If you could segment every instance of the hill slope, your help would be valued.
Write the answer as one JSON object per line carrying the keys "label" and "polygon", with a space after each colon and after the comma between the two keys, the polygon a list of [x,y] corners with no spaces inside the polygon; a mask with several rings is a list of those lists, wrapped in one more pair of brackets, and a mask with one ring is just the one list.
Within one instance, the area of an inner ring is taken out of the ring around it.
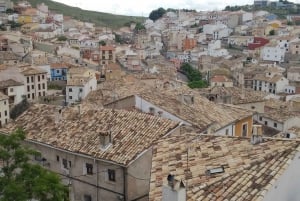
{"label": "hill slope", "polygon": [[[126,16],[120,15],[116,15],[107,13],[92,11],[84,10],[77,7],[75,7],[69,6],[64,4],[49,0],[27,0],[34,8],[38,4],[45,3],[49,8],[49,10],[54,11],[58,13],[61,13],[66,16],[70,16],[76,19],[84,21],[89,22],[95,23],[98,26],[106,26],[112,28],[118,28],[124,26],[124,24],[131,21],[138,22],[142,22],[146,19],[144,17]],[[15,4],[18,0],[12,0]]]}

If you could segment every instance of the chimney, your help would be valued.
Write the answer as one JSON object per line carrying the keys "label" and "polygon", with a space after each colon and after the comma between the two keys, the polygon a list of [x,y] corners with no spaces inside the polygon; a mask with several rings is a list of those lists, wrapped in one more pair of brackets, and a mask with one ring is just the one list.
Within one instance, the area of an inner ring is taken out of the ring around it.
{"label": "chimney", "polygon": [[258,144],[262,142],[263,142],[262,133],[262,125],[253,125],[252,129],[251,144],[256,145],[254,144]]}
{"label": "chimney", "polygon": [[82,113],[82,109],[80,103],[78,106],[77,104],[78,114],[79,115],[83,114]]}
{"label": "chimney", "polygon": [[56,112],[55,113],[55,123],[59,123],[61,121],[62,117],[62,108],[61,108]]}
{"label": "chimney", "polygon": [[181,181],[176,180],[174,177],[174,175],[169,174],[167,178],[168,182],[168,184],[163,186],[162,201],[186,201],[186,189],[184,183]]}
{"label": "chimney", "polygon": [[182,103],[188,105],[194,104],[194,96],[191,94],[179,94],[177,100],[178,100]]}
{"label": "chimney", "polygon": [[106,150],[112,143],[112,136],[111,131],[101,131],[99,132],[100,148],[102,150]]}

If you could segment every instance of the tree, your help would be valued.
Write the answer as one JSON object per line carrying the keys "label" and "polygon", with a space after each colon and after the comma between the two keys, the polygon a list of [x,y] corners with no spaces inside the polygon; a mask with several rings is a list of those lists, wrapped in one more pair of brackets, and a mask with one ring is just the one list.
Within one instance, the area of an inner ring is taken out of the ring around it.
{"label": "tree", "polygon": [[188,86],[193,89],[194,88],[204,88],[208,86],[207,82],[203,80],[198,80],[200,81],[193,81],[188,83]]}
{"label": "tree", "polygon": [[269,33],[269,35],[275,35],[275,30],[270,30]]}
{"label": "tree", "polygon": [[185,63],[181,66],[180,70],[186,75],[189,80],[188,85],[191,88],[203,88],[208,86],[207,82],[204,80],[202,80],[202,75],[199,71],[199,70],[193,68],[190,64],[186,63]]}
{"label": "tree", "polygon": [[101,46],[105,46],[106,44],[106,42],[102,40],[100,41],[99,42],[100,47]]}
{"label": "tree", "polygon": [[143,30],[146,30],[145,26],[141,23],[139,21],[137,24],[136,22],[135,31],[136,32]]}
{"label": "tree", "polygon": [[60,41],[66,41],[67,39],[67,37],[63,35],[59,35],[61,36],[58,36],[57,40]]}
{"label": "tree", "polygon": [[22,142],[25,138],[24,130],[18,129],[16,131],[8,135],[0,134],[0,160],[3,165],[0,171],[0,201],[26,201],[30,200],[51,201],[65,201],[68,196],[66,195],[67,189],[64,185],[60,183],[60,179],[58,175],[45,169],[37,164],[29,163],[29,158],[35,156],[40,158],[40,153],[21,145]]}
{"label": "tree", "polygon": [[155,21],[163,16],[167,11],[163,8],[158,8],[158,9],[151,11],[150,16],[149,14],[149,19],[153,20],[154,21]]}

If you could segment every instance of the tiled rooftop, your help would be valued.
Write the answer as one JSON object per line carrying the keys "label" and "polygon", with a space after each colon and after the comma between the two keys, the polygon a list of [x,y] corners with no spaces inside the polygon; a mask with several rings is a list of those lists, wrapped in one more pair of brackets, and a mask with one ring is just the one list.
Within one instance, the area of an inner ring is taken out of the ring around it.
{"label": "tiled rooftop", "polygon": [[[174,175],[177,180],[182,180],[186,187],[187,193],[187,200],[211,201],[236,200],[241,200],[254,201],[261,200],[274,183],[282,174],[287,167],[290,161],[299,147],[300,142],[276,139],[265,139],[261,144],[252,145],[249,139],[236,138],[221,136],[201,136],[196,138],[195,136],[190,139],[182,136],[178,137],[170,136],[161,140],[154,146],[152,163],[149,201],[158,201],[162,199],[162,186],[168,184],[167,177],[170,174]],[[223,167],[225,172],[209,175],[205,173],[208,169]]]}
{"label": "tiled rooftop", "polygon": [[193,96],[193,104],[181,102],[186,99],[180,95],[189,94],[174,91],[170,91],[158,92],[153,91],[149,92],[145,92],[139,95],[144,99],[163,109],[172,114],[188,122],[197,127],[202,131],[206,129],[213,124],[215,125],[214,128],[217,129],[221,128],[235,121],[251,116],[252,114],[250,111],[242,109],[241,108],[228,105],[216,104],[201,96],[194,93]]}
{"label": "tiled rooftop", "polygon": [[232,82],[232,80],[228,79],[226,76],[222,75],[216,75],[211,78],[211,82]]}
{"label": "tiled rooftop", "polygon": [[70,67],[70,64],[66,63],[52,63],[50,66],[51,69],[55,69],[68,68]]}
{"label": "tiled rooftop", "polygon": [[[86,155],[97,158],[114,162],[123,165],[127,165],[139,155],[143,151],[151,146],[153,142],[166,134],[171,130],[178,126],[178,123],[168,120],[146,114],[119,110],[112,111],[107,109],[95,110],[87,110],[81,109],[81,113],[77,107],[71,108],[59,108],[54,106],[37,104],[31,107],[14,122],[8,124],[2,131],[10,132],[19,127],[23,128],[27,134],[26,139],[35,141],[65,150]],[[100,148],[100,144],[99,135],[101,131],[112,131],[113,139],[113,145],[108,148],[103,152]],[[62,115],[59,115],[59,109],[62,109]]]}
{"label": "tiled rooftop", "polygon": [[252,79],[254,80],[265,81],[271,83],[275,83],[277,82],[282,78],[284,77],[281,75],[275,75],[272,77],[268,77],[264,75],[266,74],[258,74]]}
{"label": "tiled rooftop", "polygon": [[9,97],[4,94],[1,92],[0,93],[0,100],[5,100],[9,98]]}
{"label": "tiled rooftop", "polygon": [[81,76],[83,77],[74,77],[71,79],[67,80],[67,86],[83,86],[87,83],[88,83],[90,79],[93,79],[89,77],[85,77]]}
{"label": "tiled rooftop", "polygon": [[263,92],[259,91],[255,91],[251,89],[247,88],[242,89],[238,87],[222,87],[216,86],[212,88],[208,91],[208,92],[212,94],[217,94],[220,96],[228,96],[228,95],[232,96],[232,104],[239,104],[255,102],[260,102],[266,100],[264,99],[267,94]]}
{"label": "tiled rooftop", "polygon": [[[195,91],[191,90],[185,86],[175,86],[168,88],[163,85],[163,81],[157,80],[156,85],[152,86],[141,81],[136,78],[134,82],[120,81],[112,83],[106,83],[100,88],[102,89],[91,93],[85,102],[96,104],[104,104],[133,95],[137,95],[172,114],[198,127],[200,130],[205,129],[212,124],[216,123],[216,129],[220,128],[239,119],[241,119],[252,115],[252,113],[246,110],[237,107],[221,105],[216,104],[208,100]],[[180,94],[192,94],[194,97],[194,104],[184,104],[180,99]],[[168,83],[171,85],[174,83]]]}
{"label": "tiled rooftop", "polygon": [[7,80],[0,81],[0,89],[9,88],[7,87],[16,86],[21,86],[24,84],[20,82],[18,82],[12,79],[9,79]]}
{"label": "tiled rooftop", "polygon": [[21,72],[22,74],[26,76],[27,75],[32,75],[41,74],[45,74],[48,72],[37,68],[32,67],[28,67],[30,68],[27,68]]}
{"label": "tiled rooftop", "polygon": [[114,51],[116,49],[112,46],[100,46],[100,50],[102,50],[106,51],[110,50]]}
{"label": "tiled rooftop", "polygon": [[264,116],[277,121],[279,122],[283,122],[291,118],[296,117],[300,118],[300,112],[298,111],[293,111],[293,109],[290,103],[281,101],[279,100],[271,99],[267,101],[265,105],[265,111],[263,116]]}

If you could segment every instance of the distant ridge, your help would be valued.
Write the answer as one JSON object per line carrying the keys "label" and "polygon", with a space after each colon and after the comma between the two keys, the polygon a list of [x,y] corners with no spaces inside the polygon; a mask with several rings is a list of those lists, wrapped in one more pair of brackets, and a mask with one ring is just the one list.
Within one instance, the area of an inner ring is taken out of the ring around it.
{"label": "distant ridge", "polygon": [[[128,16],[120,15],[115,15],[113,14],[100,12],[84,10],[80,8],[76,7],[69,6],[61,3],[49,0],[27,0],[34,8],[38,4],[45,3],[49,8],[49,10],[54,11],[58,13],[60,13],[66,16],[70,16],[76,19],[83,21],[95,23],[97,26],[101,26],[108,27],[114,29],[124,26],[124,24],[132,21],[137,22],[143,22],[145,19],[145,17]],[[15,4],[19,0],[12,0]]]}

